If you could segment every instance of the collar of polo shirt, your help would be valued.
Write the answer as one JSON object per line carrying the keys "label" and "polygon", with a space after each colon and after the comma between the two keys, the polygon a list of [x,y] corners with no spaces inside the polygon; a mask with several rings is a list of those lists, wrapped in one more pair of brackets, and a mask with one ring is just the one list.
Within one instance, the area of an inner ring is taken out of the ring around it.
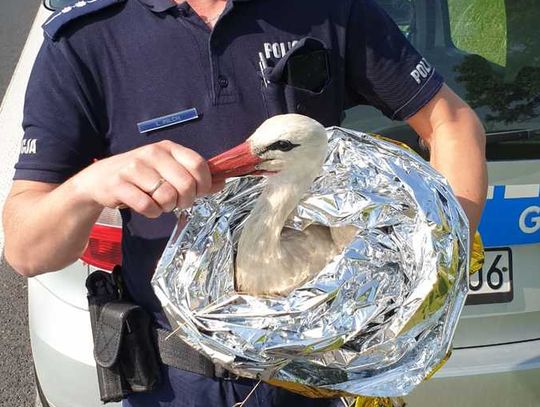
{"label": "collar of polo shirt", "polygon": [[[153,11],[158,13],[163,12],[178,5],[174,0],[138,0],[141,2],[151,9]],[[234,2],[249,1],[251,0],[232,0]]]}

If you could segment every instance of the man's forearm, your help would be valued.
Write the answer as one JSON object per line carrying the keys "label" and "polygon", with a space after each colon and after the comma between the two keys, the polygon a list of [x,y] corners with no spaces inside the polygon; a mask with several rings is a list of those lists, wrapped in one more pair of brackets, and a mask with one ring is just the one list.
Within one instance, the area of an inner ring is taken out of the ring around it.
{"label": "man's forearm", "polygon": [[28,189],[28,181],[19,181],[15,183],[4,208],[3,220],[5,232],[5,257],[17,272],[26,276],[32,276],[61,269],[76,260],[85,249],[91,228],[97,219],[103,207],[86,199],[81,195],[72,181],[70,179],[58,187],[48,184],[43,184],[42,188],[34,189]]}
{"label": "man's forearm", "polygon": [[189,208],[196,198],[223,189],[223,181],[213,182],[206,160],[194,151],[170,141],[164,140],[95,162],[59,186],[40,182],[16,181],[6,202],[3,218],[6,238],[5,252],[8,262],[21,274],[30,276],[60,269],[76,260],[85,249],[91,228],[104,207],[115,208],[121,205],[149,218],[155,218],[176,208]]}
{"label": "man's forearm", "polygon": [[438,171],[446,177],[469,219],[471,234],[475,231],[479,224],[486,197],[487,187],[487,173],[485,161],[485,140],[484,131],[481,125],[473,114],[468,117],[462,117],[459,122],[450,122],[443,124],[434,130],[431,143],[431,155],[430,162]]}
{"label": "man's forearm", "polygon": [[438,171],[446,177],[460,202],[469,220],[471,232],[475,231],[479,224],[487,192],[487,176],[485,156],[485,134],[482,124],[473,110],[450,89],[445,84],[435,97],[418,112],[407,120],[424,141],[430,150],[430,162]]}

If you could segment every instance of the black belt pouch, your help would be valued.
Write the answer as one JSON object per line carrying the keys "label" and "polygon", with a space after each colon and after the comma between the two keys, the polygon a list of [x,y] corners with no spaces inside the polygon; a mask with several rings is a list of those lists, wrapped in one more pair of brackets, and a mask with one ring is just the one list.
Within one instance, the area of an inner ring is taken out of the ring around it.
{"label": "black belt pouch", "polygon": [[100,398],[104,403],[120,401],[130,393],[151,391],[157,387],[161,378],[160,366],[156,346],[155,333],[150,315],[141,307],[129,301],[122,288],[119,269],[114,269],[113,274],[99,270],[89,275],[86,281],[89,307],[94,344],[94,355],[97,369]]}

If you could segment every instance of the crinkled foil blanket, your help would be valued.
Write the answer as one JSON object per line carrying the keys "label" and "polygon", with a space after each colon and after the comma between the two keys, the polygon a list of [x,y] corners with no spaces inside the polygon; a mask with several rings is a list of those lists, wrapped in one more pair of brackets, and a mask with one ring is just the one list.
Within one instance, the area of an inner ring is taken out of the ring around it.
{"label": "crinkled foil blanket", "polygon": [[199,201],[185,219],[180,220],[161,258],[152,284],[177,335],[218,364],[241,376],[323,390],[322,394],[343,394],[373,396],[405,396],[435,369],[446,356],[467,293],[468,257],[468,222],[445,180],[422,159],[396,144],[365,134],[340,128],[329,128],[329,154],[322,172],[289,218],[288,227],[302,229],[313,223],[330,226],[355,225],[359,229],[356,238],[313,279],[282,298],[261,298],[237,294],[234,289],[234,270],[235,248],[245,220],[265,184],[264,178],[247,177],[230,180],[222,192]]}

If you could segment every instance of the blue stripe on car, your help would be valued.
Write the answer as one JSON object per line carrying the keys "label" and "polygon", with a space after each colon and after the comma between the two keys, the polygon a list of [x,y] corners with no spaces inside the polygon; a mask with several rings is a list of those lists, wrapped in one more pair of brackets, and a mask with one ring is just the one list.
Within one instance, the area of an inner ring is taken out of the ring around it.
{"label": "blue stripe on car", "polygon": [[508,186],[497,185],[490,187],[490,191],[479,228],[485,247],[497,247],[513,245],[519,245],[540,243],[540,187],[536,185]]}

